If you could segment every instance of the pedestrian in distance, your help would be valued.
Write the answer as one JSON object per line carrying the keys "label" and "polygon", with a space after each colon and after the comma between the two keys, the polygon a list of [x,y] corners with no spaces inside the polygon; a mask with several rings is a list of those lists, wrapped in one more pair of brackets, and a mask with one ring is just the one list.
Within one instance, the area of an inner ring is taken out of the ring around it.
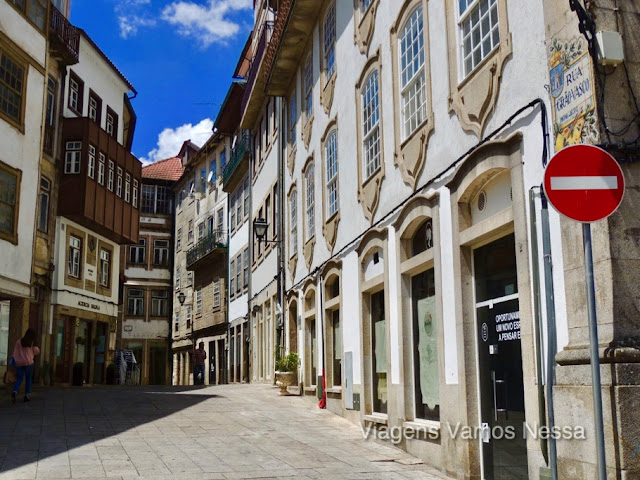
{"label": "pedestrian in distance", "polygon": [[23,337],[16,342],[13,353],[13,358],[15,362],[17,377],[12,393],[12,402],[15,403],[17,394],[24,379],[25,381],[25,391],[24,402],[29,402],[33,376],[34,364],[34,357],[40,354],[40,349],[35,345],[36,337],[36,332],[29,327]]}
{"label": "pedestrian in distance", "polygon": [[204,349],[204,343],[202,340],[199,344],[199,348],[195,351],[194,355],[195,359],[195,369],[194,384],[204,384],[205,366],[205,362],[207,355]]}

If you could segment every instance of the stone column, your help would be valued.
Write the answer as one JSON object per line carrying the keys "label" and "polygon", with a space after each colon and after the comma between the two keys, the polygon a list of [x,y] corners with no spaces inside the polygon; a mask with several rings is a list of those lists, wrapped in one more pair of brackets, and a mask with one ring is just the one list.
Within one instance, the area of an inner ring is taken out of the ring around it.
{"label": "stone column", "polygon": [[178,385],[178,356],[175,352],[173,355],[172,374],[172,379],[171,384],[175,386],[176,385]]}

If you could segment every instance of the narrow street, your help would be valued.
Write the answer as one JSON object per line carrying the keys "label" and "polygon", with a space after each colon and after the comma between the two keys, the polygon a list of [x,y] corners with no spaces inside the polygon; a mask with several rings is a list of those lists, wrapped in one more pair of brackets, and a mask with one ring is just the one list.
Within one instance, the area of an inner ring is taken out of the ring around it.
{"label": "narrow street", "polygon": [[262,385],[225,385],[210,387],[127,387],[59,388],[36,390],[30,403],[11,404],[7,391],[0,406],[0,479],[132,478],[175,479],[306,478],[383,479],[420,478],[430,480],[443,477],[420,461],[391,445],[364,439],[360,428],[300,397],[278,397],[276,387]]}

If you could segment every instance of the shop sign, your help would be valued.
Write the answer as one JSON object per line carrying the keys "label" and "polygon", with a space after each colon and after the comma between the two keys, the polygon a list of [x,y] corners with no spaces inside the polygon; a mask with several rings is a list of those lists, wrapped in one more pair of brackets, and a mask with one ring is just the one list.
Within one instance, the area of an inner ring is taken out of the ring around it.
{"label": "shop sign", "polygon": [[592,63],[591,58],[586,48],[586,41],[581,36],[570,40],[564,40],[553,37],[549,51],[549,59],[550,91],[552,98],[553,130],[555,141],[555,150],[558,151],[567,146],[585,143],[596,143],[598,139],[598,133],[596,123],[596,102]]}
{"label": "shop sign", "polygon": [[87,301],[79,300],[78,302],[78,306],[89,309],[93,310],[100,311],[100,305],[86,302]]}

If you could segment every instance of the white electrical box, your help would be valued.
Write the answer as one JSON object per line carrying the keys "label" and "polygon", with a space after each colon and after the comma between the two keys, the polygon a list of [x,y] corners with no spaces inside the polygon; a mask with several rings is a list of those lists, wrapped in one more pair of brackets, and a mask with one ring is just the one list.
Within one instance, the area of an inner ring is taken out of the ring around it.
{"label": "white electrical box", "polygon": [[602,65],[607,65],[616,66],[624,61],[624,55],[622,38],[619,32],[607,31],[600,31],[596,33],[596,39],[598,47],[599,63]]}

